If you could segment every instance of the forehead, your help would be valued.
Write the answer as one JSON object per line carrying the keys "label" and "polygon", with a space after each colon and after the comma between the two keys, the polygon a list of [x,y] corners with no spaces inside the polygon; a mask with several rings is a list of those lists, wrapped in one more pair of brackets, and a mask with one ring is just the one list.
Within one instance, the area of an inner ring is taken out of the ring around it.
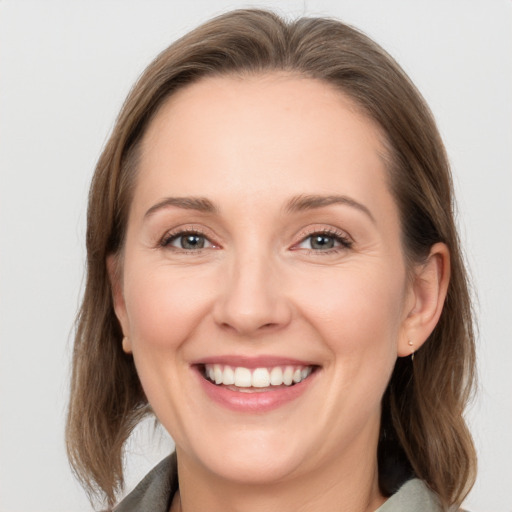
{"label": "forehead", "polygon": [[[292,139],[298,132],[293,128],[299,128],[304,134],[314,138],[323,135],[317,129],[319,124],[337,125],[332,135],[349,125],[352,131],[358,124],[360,136],[364,132],[365,137],[380,145],[379,141],[384,139],[382,132],[375,122],[365,115],[362,108],[350,97],[332,84],[319,80],[282,72],[275,73],[219,76],[207,77],[182,88],[168,98],[158,110],[144,136],[144,143],[147,148],[152,144],[164,128],[172,130],[172,125],[180,124],[179,129],[184,135],[192,127],[196,135],[215,135],[206,132],[212,125],[221,126],[227,130],[235,119],[240,125],[249,124],[254,132],[263,126],[265,132],[276,123],[287,128],[288,139]],[[303,130],[309,126],[311,130],[307,134]],[[384,153],[384,145],[380,148]]]}
{"label": "forehead", "polygon": [[387,177],[383,156],[385,152],[381,131],[376,123],[363,114],[354,101],[331,85],[318,80],[283,74],[268,74],[256,76],[229,76],[205,78],[178,91],[162,105],[151,122],[143,139],[137,189],[144,194],[157,186],[157,181],[173,195],[222,195],[237,190],[240,195],[265,195],[271,189],[273,197],[305,193],[330,193],[334,187],[343,188],[337,192],[359,196],[362,201],[377,184],[386,185]]}

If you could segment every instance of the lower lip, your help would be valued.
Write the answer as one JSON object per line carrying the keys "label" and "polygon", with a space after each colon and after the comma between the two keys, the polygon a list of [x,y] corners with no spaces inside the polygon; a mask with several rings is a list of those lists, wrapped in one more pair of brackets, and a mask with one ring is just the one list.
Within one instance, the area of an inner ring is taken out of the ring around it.
{"label": "lower lip", "polygon": [[201,385],[208,396],[215,402],[229,409],[237,412],[256,413],[262,413],[276,409],[300,397],[310,387],[318,372],[314,372],[304,380],[292,386],[271,388],[267,391],[242,392],[234,391],[223,386],[219,386],[211,382],[203,377],[197,366],[195,369]]}

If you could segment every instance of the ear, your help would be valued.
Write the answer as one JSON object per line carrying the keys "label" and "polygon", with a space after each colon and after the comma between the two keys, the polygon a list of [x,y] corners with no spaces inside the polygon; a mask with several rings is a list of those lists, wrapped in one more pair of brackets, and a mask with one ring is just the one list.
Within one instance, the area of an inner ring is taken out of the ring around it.
{"label": "ear", "polygon": [[443,243],[437,243],[432,246],[427,260],[414,268],[406,309],[406,316],[404,320],[398,346],[398,356],[402,357],[410,355],[419,349],[428,338],[436,326],[442,312],[450,278],[450,255],[448,247]]}
{"label": "ear", "polygon": [[107,258],[106,264],[111,286],[113,303],[116,316],[121,326],[123,334],[123,339],[122,343],[123,349],[126,353],[131,353],[132,349],[130,340],[128,336],[129,330],[129,325],[124,296],[118,255],[110,254]]}

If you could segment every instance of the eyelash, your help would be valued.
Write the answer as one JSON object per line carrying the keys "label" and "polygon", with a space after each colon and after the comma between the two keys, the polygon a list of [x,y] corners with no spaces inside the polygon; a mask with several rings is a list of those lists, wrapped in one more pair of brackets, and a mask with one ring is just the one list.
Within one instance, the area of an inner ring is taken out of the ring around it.
{"label": "eyelash", "polygon": [[312,249],[306,249],[307,253],[317,255],[326,255],[335,253],[352,248],[353,242],[345,233],[334,229],[323,229],[318,230],[313,230],[301,239],[298,243],[294,245],[295,250],[299,250],[299,245],[302,244],[313,237],[324,237],[333,239],[335,243],[339,243],[339,246],[324,250]]}
{"label": "eyelash", "polygon": [[[194,236],[201,237],[211,245],[211,247],[217,247],[214,243],[210,241],[208,237],[198,229],[182,229],[170,233],[166,233],[159,243],[159,246],[166,248],[170,247],[170,244],[176,240],[183,237],[190,236]],[[186,254],[197,254],[201,252],[203,248],[195,249],[188,249],[176,247],[171,247],[173,249]]]}
{"label": "eyelash", "polygon": [[[319,237],[331,238],[340,245],[326,250],[317,249],[306,249],[308,254],[323,255],[337,253],[344,250],[352,248],[353,242],[346,234],[340,231],[332,229],[313,230],[301,238],[299,242],[293,245],[292,250],[300,250],[299,246],[314,236]],[[203,238],[207,243],[211,244],[209,248],[217,248],[218,246],[211,241],[201,230],[195,229],[185,229],[166,233],[159,243],[159,247],[168,248],[172,242],[180,238],[188,236],[195,236]],[[196,254],[201,253],[204,248],[194,249],[189,249],[173,247],[171,248],[185,254]]]}

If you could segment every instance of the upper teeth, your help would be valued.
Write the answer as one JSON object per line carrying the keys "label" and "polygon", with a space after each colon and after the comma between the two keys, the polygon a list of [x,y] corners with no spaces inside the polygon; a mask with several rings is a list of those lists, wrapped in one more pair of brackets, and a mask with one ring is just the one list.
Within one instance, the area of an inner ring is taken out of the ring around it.
{"label": "upper teeth", "polygon": [[215,364],[205,364],[205,374],[208,379],[218,385],[233,385],[239,387],[253,387],[262,388],[271,386],[290,385],[300,382],[308,377],[312,371],[312,366],[288,366],[280,367],[278,366],[269,368],[263,367],[254,369],[250,369],[243,367],[233,367],[225,365]]}

